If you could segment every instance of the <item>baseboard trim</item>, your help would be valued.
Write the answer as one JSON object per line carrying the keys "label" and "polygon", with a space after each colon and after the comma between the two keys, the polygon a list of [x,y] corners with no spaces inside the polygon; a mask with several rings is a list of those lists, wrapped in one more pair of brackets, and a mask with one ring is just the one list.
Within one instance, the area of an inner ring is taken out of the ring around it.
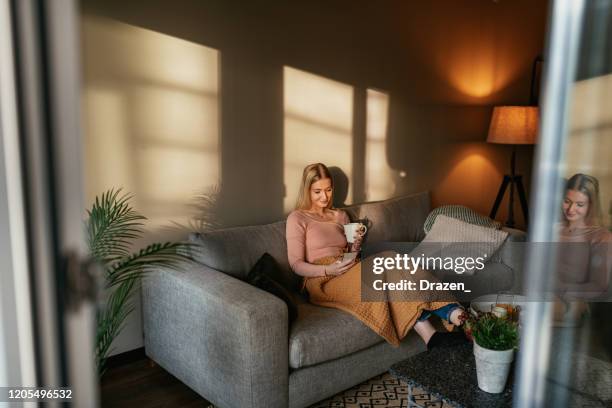
{"label": "baseboard trim", "polygon": [[146,359],[145,348],[141,347],[136,349],[132,350],[112,356],[108,358],[106,364],[106,368],[113,368],[121,366],[135,362],[141,360]]}

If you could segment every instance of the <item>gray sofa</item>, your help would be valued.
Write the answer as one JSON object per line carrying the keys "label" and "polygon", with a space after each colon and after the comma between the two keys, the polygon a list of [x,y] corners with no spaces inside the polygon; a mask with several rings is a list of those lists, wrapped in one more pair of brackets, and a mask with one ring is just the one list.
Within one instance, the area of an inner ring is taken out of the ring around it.
{"label": "gray sofa", "polygon": [[[270,253],[286,272],[287,282],[297,288],[300,280],[290,270],[286,254],[285,221],[271,224],[233,228],[192,236],[200,245],[196,255],[203,264],[181,271],[155,271],[143,282],[143,303],[145,346],[147,355],[187,385],[217,406],[244,408],[305,407],[386,371],[394,363],[426,349],[417,334],[409,334],[398,349],[390,346],[358,320],[343,311],[311,305],[304,299],[299,303],[297,320],[289,328],[287,307],[280,299],[241,280],[264,252]],[[420,241],[423,237],[423,223],[430,210],[430,195],[426,192],[380,202],[346,207],[352,219],[369,218],[368,241]],[[481,279],[491,281],[491,291],[520,290],[520,259],[505,243],[497,258],[476,275]],[[512,231],[511,240],[524,240],[520,232]]]}

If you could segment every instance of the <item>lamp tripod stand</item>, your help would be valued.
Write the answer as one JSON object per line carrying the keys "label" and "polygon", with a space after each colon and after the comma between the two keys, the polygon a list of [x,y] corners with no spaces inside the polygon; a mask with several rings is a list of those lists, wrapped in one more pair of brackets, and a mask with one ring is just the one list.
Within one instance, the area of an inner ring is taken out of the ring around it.
{"label": "lamp tripod stand", "polygon": [[489,217],[494,220],[507,188],[510,187],[508,217],[506,223],[507,227],[514,227],[515,223],[514,216],[514,190],[517,189],[521,206],[524,216],[525,226],[528,226],[528,206],[524,187],[521,175],[515,173],[516,149],[516,144],[532,145],[536,142],[539,117],[537,104],[538,98],[536,90],[539,85],[539,69],[543,61],[542,56],[537,56],[534,61],[532,67],[530,90],[530,106],[499,106],[494,108],[486,142],[513,145],[511,160],[511,175],[505,174]]}
{"label": "lamp tripod stand", "polygon": [[517,175],[515,172],[516,146],[513,146],[513,149],[511,159],[511,173],[505,175],[497,195],[489,217],[494,220],[507,188],[510,187],[509,199],[508,218],[505,225],[511,228],[515,226],[514,217],[514,193],[515,185],[518,192],[521,208],[523,212],[526,226],[528,223],[528,208],[525,191],[522,180],[522,175]]}

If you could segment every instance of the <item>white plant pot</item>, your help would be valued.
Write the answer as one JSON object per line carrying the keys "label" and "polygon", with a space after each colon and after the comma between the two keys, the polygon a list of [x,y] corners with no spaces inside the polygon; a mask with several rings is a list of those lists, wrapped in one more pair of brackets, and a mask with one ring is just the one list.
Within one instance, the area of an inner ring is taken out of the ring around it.
{"label": "white plant pot", "polygon": [[476,362],[477,378],[479,388],[488,393],[500,393],[504,390],[514,356],[514,349],[500,351],[487,349],[480,346],[474,341],[474,353]]}

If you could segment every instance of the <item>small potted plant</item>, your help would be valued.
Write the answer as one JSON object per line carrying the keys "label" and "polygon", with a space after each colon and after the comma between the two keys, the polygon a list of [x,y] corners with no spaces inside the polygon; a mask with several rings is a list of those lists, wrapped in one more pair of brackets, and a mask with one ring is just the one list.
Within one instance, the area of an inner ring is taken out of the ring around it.
{"label": "small potted plant", "polygon": [[476,318],[470,319],[469,324],[471,335],[474,341],[474,352],[476,363],[478,385],[480,389],[489,393],[501,393],[504,389],[514,356],[514,351],[518,344],[518,323],[503,317],[498,317],[490,313],[486,313]]}

